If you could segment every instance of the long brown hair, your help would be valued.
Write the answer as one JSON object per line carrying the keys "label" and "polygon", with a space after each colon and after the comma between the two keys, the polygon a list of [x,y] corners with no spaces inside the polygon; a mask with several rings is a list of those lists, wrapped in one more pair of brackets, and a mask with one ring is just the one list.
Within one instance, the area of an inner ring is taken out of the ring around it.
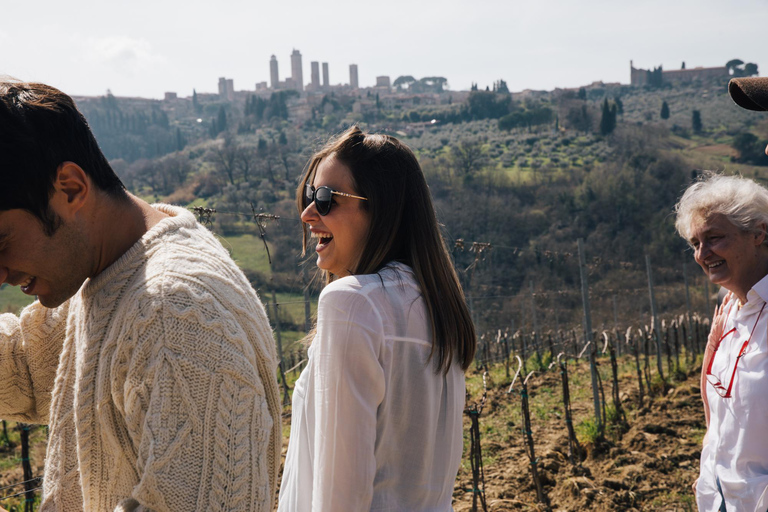
{"label": "long brown hair", "polygon": [[[458,361],[463,369],[468,368],[475,354],[476,340],[473,322],[457,275],[439,229],[430,193],[421,168],[413,152],[396,138],[381,134],[367,134],[354,126],[331,140],[311,158],[297,190],[297,208],[303,212],[305,185],[312,180],[319,164],[324,159],[332,156],[347,167],[351,172],[355,193],[369,198],[360,205],[368,211],[371,222],[368,236],[354,274],[371,274],[379,271],[390,262],[398,261],[411,267],[424,297],[432,333],[432,349],[430,357],[434,357],[436,371],[447,372],[453,362]],[[303,255],[307,252],[309,237],[307,225],[303,225]],[[334,279],[333,275],[324,271],[326,284]]]}

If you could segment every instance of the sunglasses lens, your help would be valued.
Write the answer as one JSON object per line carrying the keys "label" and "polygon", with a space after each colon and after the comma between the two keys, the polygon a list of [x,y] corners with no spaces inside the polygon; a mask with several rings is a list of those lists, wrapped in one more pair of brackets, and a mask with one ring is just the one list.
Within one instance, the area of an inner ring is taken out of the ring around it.
{"label": "sunglasses lens", "polygon": [[312,203],[314,194],[314,190],[312,186],[310,184],[306,184],[305,189],[303,205],[304,209],[305,209]]}
{"label": "sunglasses lens", "polygon": [[320,215],[325,215],[329,213],[331,208],[332,198],[332,192],[330,188],[324,187],[320,187],[316,189],[314,195],[316,207]]}

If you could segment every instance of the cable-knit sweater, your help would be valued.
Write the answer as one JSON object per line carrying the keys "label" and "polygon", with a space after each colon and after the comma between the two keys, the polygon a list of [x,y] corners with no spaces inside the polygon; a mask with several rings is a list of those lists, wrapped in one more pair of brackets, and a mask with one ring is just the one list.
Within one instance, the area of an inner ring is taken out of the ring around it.
{"label": "cable-knit sweater", "polygon": [[48,309],[35,302],[17,315],[0,315],[0,418],[32,423],[48,423],[50,427],[41,511],[190,510],[272,510],[281,446],[280,401],[276,378],[277,357],[267,315],[255,292],[221,244],[184,209],[157,204],[158,209],[170,215],[154,226],[117,261],[93,279],[87,280],[75,296],[58,308]]}

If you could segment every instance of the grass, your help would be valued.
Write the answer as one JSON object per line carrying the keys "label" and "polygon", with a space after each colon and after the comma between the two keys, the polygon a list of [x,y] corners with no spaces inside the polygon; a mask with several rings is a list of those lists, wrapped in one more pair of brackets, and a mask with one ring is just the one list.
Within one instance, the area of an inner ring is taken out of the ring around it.
{"label": "grass", "polygon": [[576,425],[576,432],[578,440],[582,444],[594,445],[600,437],[599,427],[594,418],[586,418]]}
{"label": "grass", "polygon": [[249,270],[259,272],[267,276],[271,276],[271,269],[266,251],[260,238],[251,234],[243,234],[232,236],[220,236],[218,237],[223,246],[229,251],[232,257],[241,269],[245,271]]}
{"label": "grass", "polygon": [[18,313],[21,309],[34,301],[34,297],[30,296],[24,294],[18,286],[11,286],[7,284],[0,285],[0,311],[5,312]]}

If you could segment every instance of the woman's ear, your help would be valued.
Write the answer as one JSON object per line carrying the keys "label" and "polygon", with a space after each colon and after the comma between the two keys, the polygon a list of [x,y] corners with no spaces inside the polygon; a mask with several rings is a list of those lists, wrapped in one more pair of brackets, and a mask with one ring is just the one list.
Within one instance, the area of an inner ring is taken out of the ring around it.
{"label": "woman's ear", "polygon": [[755,233],[755,245],[758,246],[763,245],[766,241],[766,232],[768,228],[764,222],[757,226],[759,231]]}

